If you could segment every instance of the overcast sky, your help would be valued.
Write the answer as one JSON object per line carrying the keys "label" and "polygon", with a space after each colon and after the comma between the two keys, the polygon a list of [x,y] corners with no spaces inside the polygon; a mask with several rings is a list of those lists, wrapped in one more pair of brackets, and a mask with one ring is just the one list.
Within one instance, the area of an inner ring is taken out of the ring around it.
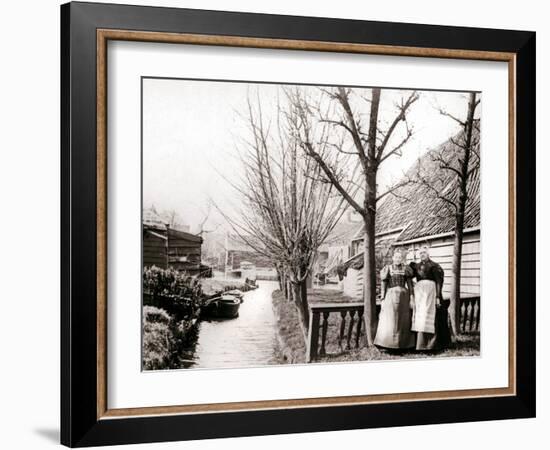
{"label": "overcast sky", "polygon": [[[246,111],[247,94],[256,95],[267,112],[273,111],[280,89],[278,85],[187,80],[143,79],[143,207],[147,208],[154,205],[158,212],[175,210],[194,232],[203,219],[210,199],[220,206],[239,201],[224,177],[230,179],[238,177],[240,167],[235,157],[241,138],[246,131],[241,114]],[[420,99],[412,106],[408,119],[416,132],[403,149],[403,157],[392,157],[380,168],[379,179],[380,190],[395,181],[425,152],[443,142],[458,131],[458,124],[439,113],[436,107],[440,106],[458,117],[466,117],[467,99],[464,93],[421,91]],[[395,90],[382,90],[380,110],[380,121],[390,120],[395,110],[394,102],[410,92]],[[222,220],[213,208],[208,223],[211,228]]]}

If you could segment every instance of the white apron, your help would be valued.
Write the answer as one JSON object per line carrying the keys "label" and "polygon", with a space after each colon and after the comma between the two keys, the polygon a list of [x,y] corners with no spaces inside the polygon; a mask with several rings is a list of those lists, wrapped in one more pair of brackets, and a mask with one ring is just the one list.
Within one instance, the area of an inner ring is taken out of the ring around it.
{"label": "white apron", "polygon": [[436,282],[429,280],[422,280],[417,282],[414,289],[415,295],[415,307],[412,319],[412,331],[418,332],[435,333],[436,294]]}

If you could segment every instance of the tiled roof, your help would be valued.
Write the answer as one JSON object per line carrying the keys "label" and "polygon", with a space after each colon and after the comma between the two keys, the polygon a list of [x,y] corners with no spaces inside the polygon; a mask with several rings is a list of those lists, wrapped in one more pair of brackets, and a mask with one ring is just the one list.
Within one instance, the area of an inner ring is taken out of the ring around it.
{"label": "tiled roof", "polygon": [[347,245],[350,241],[355,235],[362,227],[362,222],[351,222],[343,218],[339,221],[326,239],[324,243],[332,246],[336,246],[342,244]]}
{"label": "tiled roof", "polygon": [[[376,225],[376,234],[380,235],[394,230],[403,229],[396,241],[404,241],[454,231],[454,217],[444,201],[435,197],[429,188],[418,183],[411,183],[396,190],[394,195],[390,194],[377,206]],[[439,161],[434,161],[434,155],[441,154],[445,159],[455,162],[457,157],[463,152],[449,140],[437,147],[427,152],[413,165],[405,175],[405,179],[418,179],[417,175],[420,169],[425,178],[436,185],[437,189],[442,192],[454,185],[455,175],[452,171],[439,168]],[[466,205],[465,214],[464,228],[474,228],[480,226],[480,177],[479,170],[475,170],[470,176],[468,187],[468,201]],[[450,192],[451,198],[456,199],[458,191]],[[362,228],[355,238],[360,238],[364,232]],[[460,134],[455,137],[455,141],[459,138]]]}

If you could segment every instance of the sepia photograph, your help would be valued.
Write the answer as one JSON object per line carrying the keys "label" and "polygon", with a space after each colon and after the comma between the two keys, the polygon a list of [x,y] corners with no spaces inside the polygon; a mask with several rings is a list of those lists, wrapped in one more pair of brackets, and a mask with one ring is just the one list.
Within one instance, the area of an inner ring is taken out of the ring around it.
{"label": "sepia photograph", "polygon": [[[532,418],[536,416],[536,251],[536,34],[528,24],[493,23],[496,17],[461,8],[454,27],[427,7],[419,16],[381,21],[370,11],[264,11],[245,7],[231,10],[71,2],[62,6],[56,47],[60,56],[60,135],[61,215],[46,224],[62,227],[56,243],[61,273],[56,292],[60,297],[60,316],[60,366],[53,372],[61,395],[60,442],[70,447],[245,438],[285,435],[292,439],[346,430],[373,434],[372,429],[434,425]],[[30,202],[15,201],[27,210],[36,198],[36,189],[29,185]],[[44,173],[43,165],[24,164],[24,168]],[[410,446],[411,434],[400,440]]]}
{"label": "sepia photograph", "polygon": [[481,255],[480,234],[481,92],[428,90],[409,87],[302,85],[263,82],[141,77],[142,208],[142,370],[243,368],[287,364],[328,364],[424,358],[463,358],[480,356]]}

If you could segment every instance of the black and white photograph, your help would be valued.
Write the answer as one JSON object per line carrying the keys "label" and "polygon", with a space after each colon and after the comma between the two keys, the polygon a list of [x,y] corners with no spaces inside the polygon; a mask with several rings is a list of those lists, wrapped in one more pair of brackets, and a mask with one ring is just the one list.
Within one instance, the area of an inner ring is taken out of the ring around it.
{"label": "black and white photograph", "polygon": [[283,364],[340,363],[357,361],[473,357],[480,356],[481,248],[480,244],[481,92],[421,90],[411,88],[302,85],[252,82],[142,77],[142,343],[142,370],[256,367]]}

